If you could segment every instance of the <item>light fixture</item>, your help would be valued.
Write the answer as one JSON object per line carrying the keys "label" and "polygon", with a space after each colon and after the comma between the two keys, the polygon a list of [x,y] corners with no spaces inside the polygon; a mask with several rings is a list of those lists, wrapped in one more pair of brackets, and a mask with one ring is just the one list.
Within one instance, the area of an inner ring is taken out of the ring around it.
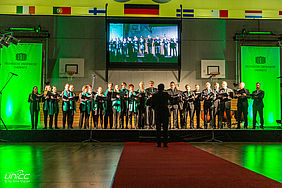
{"label": "light fixture", "polygon": [[20,42],[20,40],[16,38],[11,35],[9,36],[8,37],[7,41],[12,43],[16,45]]}
{"label": "light fixture", "polygon": [[10,43],[10,42],[7,41],[7,37],[5,35],[2,35],[1,39],[0,37],[0,44],[4,46],[9,47]]}

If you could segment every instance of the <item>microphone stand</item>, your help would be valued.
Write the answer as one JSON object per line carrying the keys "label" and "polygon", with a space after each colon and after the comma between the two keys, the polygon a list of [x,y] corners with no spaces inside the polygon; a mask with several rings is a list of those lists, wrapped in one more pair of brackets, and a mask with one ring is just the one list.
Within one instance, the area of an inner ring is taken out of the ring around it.
{"label": "microphone stand", "polygon": [[[12,74],[3,87],[0,92],[0,120],[7,131],[8,129],[5,124],[3,120],[1,115],[2,105],[2,99],[3,91],[9,82],[15,74]],[[6,142],[7,140],[0,139],[1,142]]]}
{"label": "microphone stand", "polygon": [[[101,142],[99,141],[94,139],[93,136],[92,121],[93,117],[92,108],[90,111],[91,114],[88,116],[91,118],[90,123],[90,128],[89,132],[90,130],[90,135],[88,139],[81,142],[84,142],[82,143],[89,142]],[[94,73],[92,76],[92,90],[94,86],[94,83],[96,76]]]}
{"label": "microphone stand", "polygon": [[[215,138],[215,130],[214,129],[216,120],[211,120],[214,122],[212,128],[212,133],[211,137],[212,135],[211,139],[210,139],[205,142],[222,142],[222,141]],[[213,77],[217,76],[215,75],[210,75],[209,80],[210,78],[211,84],[212,88],[213,86]],[[216,115],[215,116],[216,118]]]}
{"label": "microphone stand", "polygon": [[8,130],[3,120],[1,115],[2,99],[3,91],[9,82],[15,74],[12,74],[3,87],[0,92],[0,119],[4,126],[6,130]]}

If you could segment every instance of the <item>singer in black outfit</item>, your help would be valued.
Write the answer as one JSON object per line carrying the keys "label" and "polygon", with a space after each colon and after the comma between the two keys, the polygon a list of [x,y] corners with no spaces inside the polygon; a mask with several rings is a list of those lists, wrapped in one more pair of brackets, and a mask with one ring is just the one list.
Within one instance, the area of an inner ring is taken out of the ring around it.
{"label": "singer in black outfit", "polygon": [[248,112],[248,98],[250,98],[250,95],[249,90],[244,88],[246,83],[242,82],[240,84],[240,89],[239,89],[235,91],[236,97],[237,99],[238,97],[237,108],[237,119],[238,123],[237,125],[237,129],[240,129],[240,125],[242,121],[242,112],[243,114],[244,128],[247,129],[248,125],[248,116],[247,118]]}
{"label": "singer in black outfit", "polygon": [[200,103],[202,99],[201,93],[202,94],[200,91],[200,87],[199,85],[195,85],[195,90],[193,91],[194,97],[194,109],[192,115],[192,117],[190,118],[194,119],[195,112],[196,114],[196,119],[197,125],[197,129],[200,129],[200,117],[201,103]]}
{"label": "singer in black outfit", "polygon": [[[125,128],[128,129],[128,94],[129,92],[127,88],[126,89],[127,85],[125,82],[122,82],[121,84],[120,95],[120,99],[121,107],[120,105],[121,110],[119,120],[119,125],[121,129]],[[124,127],[124,118],[126,119],[125,122],[126,125]]]}
{"label": "singer in black outfit", "polygon": [[153,108],[152,107],[151,98],[152,100],[152,95],[157,92],[157,88],[154,87],[154,81],[150,81],[149,84],[149,88],[146,89],[146,95],[147,99],[146,104],[146,123],[148,128],[150,129],[154,127],[155,123],[155,112]]}
{"label": "singer in black outfit", "polygon": [[194,119],[192,118],[192,114],[194,110],[194,92],[191,91],[191,87],[189,85],[185,85],[186,92],[185,90],[182,94],[182,101],[184,101],[183,106],[183,118],[182,123],[183,123],[182,127],[186,127],[187,125],[187,121],[188,115],[189,113],[190,121],[190,129],[194,129]]}
{"label": "singer in black outfit", "polygon": [[260,121],[261,125],[261,129],[264,129],[264,124],[263,111],[264,105],[263,101],[264,95],[264,91],[260,90],[260,83],[257,83],[256,86],[256,91],[252,92],[253,105],[253,129],[257,128],[256,127],[256,122],[257,113],[259,113]]}
{"label": "singer in black outfit", "polygon": [[44,96],[42,99],[43,105],[44,121],[44,129],[47,129],[48,121],[49,109],[49,105],[51,98],[51,87],[50,85],[46,85],[45,87]]}
{"label": "singer in black outfit", "polygon": [[154,108],[155,112],[156,129],[157,133],[157,146],[160,147],[161,147],[161,128],[163,128],[163,141],[164,147],[167,147],[168,141],[168,127],[169,115],[168,102],[170,99],[170,97],[168,93],[166,92],[164,92],[164,84],[159,84],[158,87],[158,92],[152,95],[152,107]]}
{"label": "singer in black outfit", "polygon": [[[173,117],[173,127],[174,129],[178,128],[178,129],[180,128],[178,122],[178,110],[181,94],[181,92],[175,88],[175,84],[176,83],[172,82],[170,84],[170,89],[167,90],[167,92],[170,96],[170,98],[171,98],[169,107],[170,113],[170,115],[172,111]],[[169,128],[171,128],[171,122],[169,119],[168,125],[169,123]]]}
{"label": "singer in black outfit", "polygon": [[215,96],[213,90],[212,91],[210,82],[207,82],[206,85],[206,90],[205,88],[202,92],[202,97],[204,101],[204,106],[203,104],[204,112],[204,128],[207,129],[208,123],[208,114],[210,117],[210,126],[213,127],[214,127],[212,117],[213,119],[213,102],[215,98]]}
{"label": "singer in black outfit", "polygon": [[144,83],[142,80],[139,84],[139,88],[140,87],[137,92],[138,99],[137,102],[137,107],[138,113],[137,111],[138,117],[138,128],[140,129],[144,129],[145,127],[145,119],[146,105],[145,107],[146,101],[146,92],[144,87]]}
{"label": "singer in black outfit", "polygon": [[34,85],[32,93],[29,96],[28,101],[30,104],[31,121],[32,125],[32,129],[37,129],[38,121],[38,116],[40,109],[40,100],[42,96],[38,93],[38,89],[36,85],[35,87]]}
{"label": "singer in black outfit", "polygon": [[58,119],[59,107],[59,103],[60,97],[58,93],[57,94],[57,89],[54,85],[52,88],[51,96],[49,104],[49,119],[50,117],[49,124],[49,128],[52,129],[53,125],[53,121],[54,119],[55,129],[58,129]]}
{"label": "singer in black outfit", "polygon": [[108,88],[105,93],[106,94],[104,94],[106,98],[105,103],[105,108],[104,125],[104,129],[106,129],[108,125],[108,119],[110,120],[109,125],[110,123],[110,129],[112,129],[113,125],[113,110],[112,106],[114,105],[112,105],[113,99],[112,101],[113,97],[113,91],[114,93],[113,87],[113,83],[108,83]]}
{"label": "singer in black outfit", "polygon": [[220,100],[220,118],[219,127],[222,128],[223,128],[222,121],[223,123],[224,114],[224,110],[226,113],[227,121],[227,125],[230,130],[231,128],[231,100],[233,97],[233,90],[227,87],[227,82],[223,81],[222,84],[222,90],[221,88],[219,92]]}

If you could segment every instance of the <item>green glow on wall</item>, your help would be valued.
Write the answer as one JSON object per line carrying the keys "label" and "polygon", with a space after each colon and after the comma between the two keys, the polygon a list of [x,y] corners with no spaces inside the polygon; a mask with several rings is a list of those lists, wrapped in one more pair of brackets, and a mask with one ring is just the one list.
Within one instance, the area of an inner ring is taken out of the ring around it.
{"label": "green glow on wall", "polygon": [[[280,47],[265,47],[245,46],[241,46],[241,80],[246,83],[246,88],[252,92],[256,90],[256,83],[259,82],[261,83],[261,90],[265,91],[264,101],[264,118],[266,126],[276,126],[276,120],[281,119],[281,111],[280,80],[276,78],[280,75]],[[252,108],[253,100],[249,100],[249,124],[252,125],[253,116],[252,112]],[[257,114],[257,119],[259,123],[259,117]]]}
{"label": "green glow on wall", "polygon": [[4,121],[8,128],[12,129],[15,125],[31,125],[30,118],[30,113],[29,108],[28,97],[32,90],[33,86],[37,86],[41,90],[42,51],[42,43],[20,43],[16,45],[11,44],[8,48],[4,47],[0,49],[0,73],[1,77],[0,86],[1,89],[11,75],[10,73],[11,71],[19,76],[14,76],[3,91],[2,102],[1,115]]}

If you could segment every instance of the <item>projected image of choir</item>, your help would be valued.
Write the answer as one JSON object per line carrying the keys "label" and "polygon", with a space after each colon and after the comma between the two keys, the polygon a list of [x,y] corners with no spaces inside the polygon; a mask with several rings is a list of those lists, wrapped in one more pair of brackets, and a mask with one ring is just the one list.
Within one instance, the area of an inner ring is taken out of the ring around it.
{"label": "projected image of choir", "polygon": [[137,36],[129,37],[114,38],[110,39],[109,46],[110,58],[113,62],[117,61],[127,62],[125,61],[141,62],[152,61],[152,62],[156,61],[159,62],[161,58],[178,58],[178,40],[175,38],[167,38],[166,36],[160,37],[157,35],[153,37],[149,35],[145,37],[141,36],[138,38]]}
{"label": "projected image of choir", "polygon": [[[105,93],[102,87],[92,88],[92,85],[84,85],[79,93],[75,94],[73,85],[66,84],[63,92],[59,93],[56,87],[47,84],[42,95],[38,91],[38,87],[34,87],[28,99],[30,106],[32,129],[37,129],[38,121],[38,116],[40,113],[40,101],[43,112],[44,129],[53,129],[53,123],[55,129],[60,129],[58,122],[62,122],[62,129],[73,129],[74,119],[78,104],[79,116],[78,129],[99,129],[150,129],[155,128],[155,110],[152,104],[152,97],[159,92],[154,86],[154,82],[150,80],[148,88],[145,88],[145,83],[141,81],[137,87],[132,84],[127,85],[124,81],[120,84],[109,83]],[[209,129],[218,129],[227,128],[231,129],[232,125],[231,119],[233,115],[236,120],[237,129],[241,129],[241,123],[244,122],[244,128],[248,129],[248,105],[249,99],[253,99],[253,123],[253,129],[256,128],[258,114],[260,118],[260,129],[264,128],[263,110],[264,106],[263,102],[264,92],[260,88],[260,83],[256,83],[256,90],[251,93],[245,87],[245,83],[241,82],[238,89],[232,89],[228,87],[227,82],[223,81],[220,88],[219,83],[215,83],[213,87],[210,82],[206,82],[205,87],[202,91],[197,83],[194,88],[190,85],[186,84],[183,91],[181,91],[178,84],[171,82],[168,89],[166,91],[170,97],[168,103],[168,108],[171,115],[168,125],[170,129]],[[237,111],[231,110],[231,99],[237,98]],[[62,119],[58,120],[58,114],[62,111]],[[203,127],[200,123],[203,122]]]}

